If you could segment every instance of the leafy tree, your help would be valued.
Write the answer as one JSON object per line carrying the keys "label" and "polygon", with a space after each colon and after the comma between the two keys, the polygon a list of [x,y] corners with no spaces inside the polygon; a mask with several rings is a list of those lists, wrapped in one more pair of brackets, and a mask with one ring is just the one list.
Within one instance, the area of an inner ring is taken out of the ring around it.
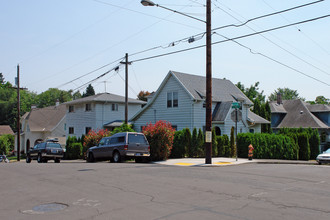
{"label": "leafy tree", "polygon": [[86,92],[83,93],[82,97],[86,97],[90,96],[95,95],[95,92],[93,87],[90,83],[86,89]]}
{"label": "leafy tree", "polygon": [[60,90],[56,88],[51,88],[44,92],[43,92],[37,96],[37,107],[39,108],[43,108],[48,106],[52,106],[56,104],[56,100],[59,100],[61,104],[62,103],[64,102],[71,101],[72,99],[71,91],[68,91]]}
{"label": "leafy tree", "polygon": [[205,157],[205,150],[204,139],[204,135],[201,129],[201,127],[198,132],[198,143],[197,156],[200,157]]}
{"label": "leafy tree", "polygon": [[87,135],[86,134],[84,138],[83,145],[84,149],[86,150],[91,147],[98,145],[99,141],[104,137],[110,136],[110,131],[102,129],[98,130],[90,130]]}
{"label": "leafy tree", "polygon": [[313,104],[330,104],[330,99],[325,98],[327,97],[321,96],[317,96],[315,100],[316,101],[308,101],[308,103]]}
{"label": "leafy tree", "polygon": [[299,92],[298,94],[297,90],[293,90],[288,88],[279,88],[273,92],[268,98],[271,101],[276,101],[277,99],[277,94],[280,93],[282,97],[282,100],[293,100],[300,99],[304,101],[305,99],[299,96]]}
{"label": "leafy tree", "polygon": [[147,95],[148,97],[151,93],[147,91],[142,91],[144,90],[140,91],[138,95],[137,96],[138,100],[147,101]]}
{"label": "leafy tree", "polygon": [[198,138],[197,129],[195,128],[194,127],[193,131],[191,143],[191,154],[194,158],[195,157],[197,156],[198,146]]}
{"label": "leafy tree", "polygon": [[82,96],[80,92],[79,91],[75,91],[77,92],[73,93],[72,97],[74,101],[75,100],[81,98],[82,98]]}
{"label": "leafy tree", "polygon": [[1,72],[0,75],[0,84],[4,84],[5,81],[4,80],[3,74]]}
{"label": "leafy tree", "polygon": [[240,82],[239,81],[236,85],[252,102],[254,102],[256,98],[257,99],[262,103],[265,102],[265,95],[263,95],[263,91],[259,92],[259,82],[256,82],[253,86],[252,84],[249,88],[245,88],[245,86]]}

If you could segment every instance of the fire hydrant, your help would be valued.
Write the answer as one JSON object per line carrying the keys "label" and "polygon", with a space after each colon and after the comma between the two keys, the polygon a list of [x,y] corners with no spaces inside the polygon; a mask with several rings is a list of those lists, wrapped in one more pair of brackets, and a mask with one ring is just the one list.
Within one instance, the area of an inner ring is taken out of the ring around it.
{"label": "fire hydrant", "polygon": [[251,143],[248,147],[248,159],[251,160],[252,160],[253,156],[253,151],[254,149]]}

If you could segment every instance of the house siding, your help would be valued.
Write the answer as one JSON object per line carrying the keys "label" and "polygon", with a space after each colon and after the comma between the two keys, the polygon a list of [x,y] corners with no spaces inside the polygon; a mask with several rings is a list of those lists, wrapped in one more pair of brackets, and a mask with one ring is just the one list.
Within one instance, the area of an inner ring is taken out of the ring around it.
{"label": "house siding", "polygon": [[[185,128],[193,129],[192,128],[193,123],[192,118],[193,110],[191,106],[193,102],[190,95],[182,87],[178,82],[178,81],[171,76],[166,84],[159,93],[157,98],[134,123],[134,129],[141,132],[141,126],[144,126],[148,123],[154,123],[159,120],[164,120],[170,122],[173,126],[177,126],[177,130],[181,130]],[[167,105],[167,92],[178,92],[178,107],[174,107],[168,108]]]}
{"label": "house siding", "polygon": [[[92,108],[91,111],[85,111],[85,107],[86,103],[82,104],[78,104],[74,105],[74,112],[69,112],[69,106],[67,106],[67,115],[66,113],[67,119],[66,130],[67,136],[73,136],[80,137],[85,134],[86,130],[85,131],[86,127],[90,127],[94,130],[103,129],[104,124],[117,120],[125,120],[125,103],[108,102],[104,103],[105,102],[95,103],[90,104]],[[141,109],[141,104],[128,104],[128,118],[132,117],[133,115]],[[118,111],[112,111],[112,104],[118,104]],[[69,134],[69,127],[74,127],[74,134]]]}

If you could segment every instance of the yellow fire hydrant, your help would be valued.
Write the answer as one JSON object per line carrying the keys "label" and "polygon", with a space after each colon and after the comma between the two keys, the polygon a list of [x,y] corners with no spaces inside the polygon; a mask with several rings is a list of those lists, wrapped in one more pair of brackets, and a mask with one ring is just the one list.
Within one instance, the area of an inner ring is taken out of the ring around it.
{"label": "yellow fire hydrant", "polygon": [[253,156],[253,151],[254,149],[251,143],[248,147],[248,159],[251,160],[252,160]]}

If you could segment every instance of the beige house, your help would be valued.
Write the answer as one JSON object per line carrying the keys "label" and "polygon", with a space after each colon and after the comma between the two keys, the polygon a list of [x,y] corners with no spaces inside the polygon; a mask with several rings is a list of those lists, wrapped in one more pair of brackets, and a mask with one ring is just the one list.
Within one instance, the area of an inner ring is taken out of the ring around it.
{"label": "beige house", "polygon": [[[57,103],[57,105],[43,108],[32,108],[31,111],[24,114],[21,120],[22,125],[20,143],[21,143],[20,150],[25,153],[32,147],[37,143],[44,141],[48,139],[57,138],[62,147],[65,147],[66,138],[65,134],[66,126],[66,116],[65,118],[66,110],[66,105]],[[17,150],[17,143],[15,143],[15,150]]]}
{"label": "beige house", "polygon": [[10,126],[8,125],[0,125],[0,136],[3,135],[8,135],[6,134],[14,135],[14,133]]}

